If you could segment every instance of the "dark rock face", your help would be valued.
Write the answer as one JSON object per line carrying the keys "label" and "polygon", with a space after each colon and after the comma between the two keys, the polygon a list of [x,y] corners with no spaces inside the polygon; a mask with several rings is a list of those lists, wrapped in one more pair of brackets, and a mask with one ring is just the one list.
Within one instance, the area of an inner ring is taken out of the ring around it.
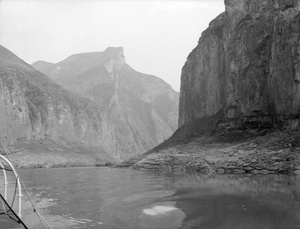
{"label": "dark rock face", "polygon": [[35,68],[44,73],[63,87],[91,100],[100,106],[105,120],[102,127],[102,137],[101,141],[105,150],[119,159],[125,159],[151,149],[171,136],[173,132],[177,129],[178,115],[178,93],[173,90],[170,86],[160,79],[154,76],[143,74],[136,71],[126,64],[124,55],[123,48],[115,48],[109,47],[104,52],[86,53],[73,55],[66,59],[56,64],[52,64],[43,62],[37,62],[33,64]]}
{"label": "dark rock face", "polygon": [[197,47],[190,54],[182,70],[179,116],[179,127],[199,119],[212,116],[222,111],[223,115],[218,126],[219,130],[226,129],[250,129],[279,127],[296,130],[299,128],[300,100],[299,84],[300,80],[299,46],[300,26],[300,2],[295,0],[284,0],[280,1],[266,0],[255,1],[243,0],[225,0],[226,11],[211,22],[208,29],[203,32]]}

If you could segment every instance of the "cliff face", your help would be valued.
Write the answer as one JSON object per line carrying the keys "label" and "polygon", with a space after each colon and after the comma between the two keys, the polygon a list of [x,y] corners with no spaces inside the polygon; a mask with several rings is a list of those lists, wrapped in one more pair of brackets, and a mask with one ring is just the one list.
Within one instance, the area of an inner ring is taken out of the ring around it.
{"label": "cliff face", "polygon": [[152,150],[122,163],[122,166],[134,165],[137,169],[174,171],[181,172],[219,173],[256,174],[300,174],[300,158],[299,154],[300,134],[299,128],[300,108],[299,72],[300,28],[300,2],[291,0],[225,0],[226,11],[211,22],[208,29],[203,32],[198,44],[188,57],[182,71],[179,116],[179,128],[172,137]]}
{"label": "cliff face", "polygon": [[112,155],[119,159],[124,159],[137,154],[145,152],[149,150],[171,136],[173,132],[177,129],[178,115],[178,93],[162,80],[154,76],[144,74],[136,71],[126,64],[124,55],[123,48],[113,48],[109,47],[103,52],[76,54],[56,64],[47,64],[39,62],[33,64],[34,67],[40,71],[45,73],[63,87],[67,89],[91,100],[101,107],[105,121],[103,123],[102,141],[104,149]]}
{"label": "cliff face", "polygon": [[103,149],[102,145],[103,125],[105,118],[103,113],[99,106],[95,103],[79,96],[71,93],[62,88],[47,77],[30,66],[2,46],[0,46],[0,140],[5,144],[14,144],[18,139],[35,140],[41,140],[48,138],[55,140],[65,139],[97,147],[99,155],[105,156],[106,158],[113,159]]}
{"label": "cliff face", "polygon": [[299,42],[300,30],[300,3],[296,0],[257,0],[253,1],[247,0],[225,0],[226,11],[210,23],[209,27],[202,35],[197,46],[190,54],[182,70],[179,116],[179,123],[180,127],[206,117],[211,117],[217,114],[223,113],[217,128],[221,129],[241,129],[281,127],[291,129],[298,129],[299,125],[300,105],[300,46]]}

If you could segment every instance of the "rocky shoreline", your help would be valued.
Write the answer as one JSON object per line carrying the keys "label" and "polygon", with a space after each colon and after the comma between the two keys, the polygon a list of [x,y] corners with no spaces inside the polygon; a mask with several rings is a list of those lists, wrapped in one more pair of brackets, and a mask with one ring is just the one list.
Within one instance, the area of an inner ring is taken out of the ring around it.
{"label": "rocky shoreline", "polygon": [[134,169],[149,170],[159,170],[177,173],[186,172],[195,172],[207,174],[213,173],[220,174],[244,174],[248,173],[253,174],[300,174],[300,137],[298,132],[289,132],[275,131],[262,136],[257,136],[249,140],[229,143],[222,142],[218,142],[214,136],[207,136],[201,137],[189,143],[176,145],[162,149],[139,158],[134,158],[121,164],[124,166],[132,165]]}
{"label": "rocky shoreline", "polygon": [[[109,155],[104,153],[97,148],[87,145],[80,144],[77,142],[73,142],[62,140],[56,142],[50,139],[43,139],[45,140],[32,141],[20,140],[12,145],[5,147],[11,161],[16,168],[51,168],[74,167],[87,167],[112,166],[115,162],[114,158]],[[6,155],[2,148],[0,150],[0,154]]]}
{"label": "rocky shoreline", "polygon": [[143,154],[138,155],[115,165],[115,162],[110,160],[100,155],[96,152],[84,150],[77,145],[70,148],[70,144],[65,148],[59,147],[52,142],[31,142],[23,143],[9,147],[12,152],[10,155],[10,159],[17,168],[50,168],[73,167],[97,167],[102,166],[129,167],[140,170],[154,170],[175,173],[224,174],[300,174],[300,134],[297,130],[293,132],[273,131],[261,136],[255,136],[247,139],[234,141],[232,137],[230,142],[220,140],[220,135],[209,135],[198,137],[187,143],[180,143]]}
{"label": "rocky shoreline", "polygon": [[16,168],[21,169],[49,168],[57,168],[80,167],[104,167],[111,166],[114,164],[111,162],[98,159],[91,156],[86,156],[75,153],[71,153],[62,154],[57,152],[41,153],[32,152],[26,153],[19,153],[11,155],[10,156],[11,161]]}

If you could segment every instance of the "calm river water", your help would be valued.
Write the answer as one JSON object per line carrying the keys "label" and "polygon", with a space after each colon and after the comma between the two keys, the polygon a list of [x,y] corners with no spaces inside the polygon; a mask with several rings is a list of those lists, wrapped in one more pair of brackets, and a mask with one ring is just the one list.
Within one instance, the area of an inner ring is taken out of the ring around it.
{"label": "calm river water", "polygon": [[[66,169],[33,169],[19,170],[20,176],[40,211],[53,228],[69,228],[142,229],[147,228],[151,229],[162,228],[236,229],[287,229],[300,228],[300,177],[294,176],[269,176],[201,175],[171,175],[153,172],[139,171],[128,169],[102,168],[68,168]],[[29,201],[24,197],[25,202],[24,207],[23,218],[30,228],[41,228],[35,215],[29,207]]]}

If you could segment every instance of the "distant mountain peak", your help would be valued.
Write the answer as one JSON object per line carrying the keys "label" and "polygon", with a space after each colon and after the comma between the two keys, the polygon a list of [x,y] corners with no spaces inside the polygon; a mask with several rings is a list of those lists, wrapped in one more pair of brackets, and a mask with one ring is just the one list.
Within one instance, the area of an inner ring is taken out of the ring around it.
{"label": "distant mountain peak", "polygon": [[104,52],[105,53],[113,53],[111,54],[115,53],[115,54],[119,52],[120,51],[124,52],[124,48],[122,47],[113,47],[109,46],[111,47],[107,47]]}
{"label": "distant mountain peak", "polygon": [[35,62],[31,65],[52,65],[53,63],[41,60],[39,60]]}
{"label": "distant mountain peak", "polygon": [[119,47],[115,48],[113,47],[109,47],[103,52],[108,56],[108,60],[104,63],[104,65],[108,73],[112,73],[114,70],[119,69],[125,65],[126,64],[125,60],[124,51],[123,47]]}

